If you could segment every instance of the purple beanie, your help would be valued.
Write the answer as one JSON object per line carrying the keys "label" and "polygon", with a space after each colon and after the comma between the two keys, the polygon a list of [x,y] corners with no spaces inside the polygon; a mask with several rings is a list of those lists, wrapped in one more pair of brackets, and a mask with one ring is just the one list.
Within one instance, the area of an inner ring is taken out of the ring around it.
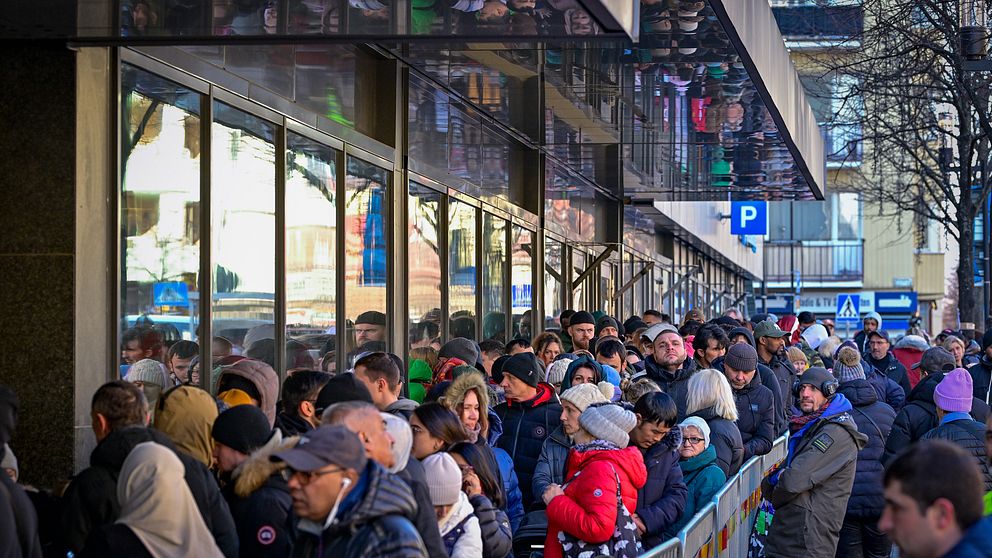
{"label": "purple beanie", "polygon": [[973,382],[969,373],[964,368],[957,368],[946,374],[937,386],[934,393],[934,400],[937,406],[947,412],[970,412],[972,407],[973,393]]}

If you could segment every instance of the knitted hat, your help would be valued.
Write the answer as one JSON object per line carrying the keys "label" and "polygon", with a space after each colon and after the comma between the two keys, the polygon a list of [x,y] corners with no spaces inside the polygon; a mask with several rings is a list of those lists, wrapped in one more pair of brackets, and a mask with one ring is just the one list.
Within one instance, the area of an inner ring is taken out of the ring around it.
{"label": "knitted hat", "polygon": [[857,349],[847,346],[843,346],[838,350],[834,365],[833,372],[839,382],[844,383],[859,379],[866,379],[866,377],[863,366],[861,362],[861,356]]}
{"label": "knitted hat", "polygon": [[264,413],[261,409],[252,405],[240,405],[232,407],[220,414],[214,422],[211,433],[213,438],[220,443],[246,455],[263,446],[271,438],[272,430]]}
{"label": "knitted hat", "polygon": [[732,346],[728,349],[725,357],[724,364],[738,371],[745,372],[755,371],[757,368],[758,357],[755,349],[748,344],[743,343],[739,343]]}
{"label": "knitted hat", "polygon": [[479,351],[477,346],[474,341],[461,337],[456,337],[443,345],[438,354],[439,358],[457,358],[469,365],[474,365],[479,359]]}
{"label": "knitted hat", "polygon": [[335,403],[347,401],[361,401],[372,403],[371,395],[366,385],[356,378],[354,374],[350,373],[342,373],[333,377],[319,392],[316,400],[315,407],[319,412]]}
{"label": "knitted hat", "polygon": [[554,360],[548,368],[547,375],[547,382],[554,385],[561,384],[564,378],[566,372],[569,366],[573,361],[573,359],[566,359]]}
{"label": "knitted hat", "polygon": [[596,322],[594,331],[595,337],[599,338],[603,329],[610,327],[615,328],[619,334],[620,326],[616,320],[610,316],[607,315],[602,317]]}
{"label": "knitted hat", "polygon": [[[592,404],[609,402],[613,394],[613,385],[606,382],[600,382],[605,386],[602,390],[598,385],[590,384],[580,384],[572,387],[564,391],[559,397],[562,402],[567,401],[574,405],[582,413]],[[609,392],[608,396],[604,390],[608,386]]]}
{"label": "knitted hat", "polygon": [[934,394],[934,401],[938,407],[947,412],[971,412],[973,397],[973,381],[970,374],[964,368],[956,368],[945,375],[935,389]]}
{"label": "knitted hat", "polygon": [[586,311],[579,311],[574,313],[569,320],[569,327],[576,325],[581,324],[589,324],[595,326],[596,322],[592,314]]}
{"label": "knitted hat", "polygon": [[647,328],[647,324],[640,318],[635,315],[627,320],[623,324],[624,330],[629,334],[639,329],[643,328]]}
{"label": "knitted hat", "polygon": [[146,383],[153,384],[163,388],[169,385],[165,368],[163,364],[153,359],[141,359],[129,368],[126,376],[126,380],[133,383],[139,381]]}
{"label": "knitted hat", "polygon": [[253,405],[251,396],[246,392],[240,389],[230,389],[217,394],[217,399],[224,402],[230,409],[238,406]]}
{"label": "knitted hat", "polygon": [[458,502],[461,489],[462,479],[461,470],[453,458],[448,453],[440,452],[426,457],[422,462],[431,502],[435,506],[445,506],[454,504]]}
{"label": "knitted hat", "polygon": [[0,460],[0,474],[5,474],[5,469],[10,469],[14,471],[14,480],[16,483],[19,473],[18,462],[15,455],[7,443],[3,444],[4,454],[2,460]]}
{"label": "knitted hat", "polygon": [[710,429],[708,424],[702,418],[694,416],[685,418],[679,425],[679,429],[683,430],[683,437],[685,437],[684,428],[691,426],[697,428],[703,437],[704,441],[704,449],[708,448],[710,444]]}
{"label": "knitted hat", "polygon": [[384,422],[386,431],[394,441],[391,449],[394,459],[394,464],[388,471],[395,474],[406,468],[412,449],[412,431],[408,422],[396,415],[384,412],[379,412]]}
{"label": "knitted hat", "polygon": [[751,346],[755,346],[754,337],[751,331],[744,327],[737,327],[730,330],[728,337],[732,340],[737,336],[742,335],[746,338]]}
{"label": "knitted hat", "polygon": [[540,365],[533,353],[519,353],[508,358],[503,365],[502,371],[503,375],[510,375],[514,376],[530,386],[535,387],[538,385],[538,380]]}
{"label": "knitted hat", "polygon": [[637,419],[635,414],[619,405],[609,403],[591,404],[581,413],[579,420],[580,426],[596,439],[608,441],[622,448],[627,446],[629,442],[629,433],[637,424]]}

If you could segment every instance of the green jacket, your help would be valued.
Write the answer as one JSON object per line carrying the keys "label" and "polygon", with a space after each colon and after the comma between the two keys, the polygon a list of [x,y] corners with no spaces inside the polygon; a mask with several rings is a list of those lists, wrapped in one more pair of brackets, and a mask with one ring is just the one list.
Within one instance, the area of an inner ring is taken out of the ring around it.
{"label": "green jacket", "polygon": [[661,539],[665,540],[676,537],[681,530],[690,522],[697,512],[707,505],[726,482],[727,477],[716,463],[716,452],[714,447],[711,445],[695,457],[680,460],[679,465],[682,470],[684,481],[687,487],[687,494],[685,507],[682,516],[666,530]]}

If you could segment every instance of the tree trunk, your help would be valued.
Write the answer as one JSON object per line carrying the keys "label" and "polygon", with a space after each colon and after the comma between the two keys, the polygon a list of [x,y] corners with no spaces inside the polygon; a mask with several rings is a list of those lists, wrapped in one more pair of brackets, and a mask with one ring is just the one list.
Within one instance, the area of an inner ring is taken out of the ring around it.
{"label": "tree trunk", "polygon": [[958,245],[959,253],[959,260],[957,270],[959,322],[971,322],[979,326],[983,326],[985,321],[981,318],[982,310],[978,304],[976,293],[974,269],[974,223],[973,219],[958,217],[958,229],[960,233]]}

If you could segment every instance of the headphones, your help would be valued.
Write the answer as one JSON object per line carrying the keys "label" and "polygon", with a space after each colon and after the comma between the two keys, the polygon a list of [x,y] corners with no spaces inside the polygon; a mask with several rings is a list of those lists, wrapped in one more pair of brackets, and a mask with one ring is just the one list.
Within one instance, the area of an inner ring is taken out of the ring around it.
{"label": "headphones", "polygon": [[803,383],[806,383],[815,387],[828,398],[836,394],[839,387],[839,382],[834,378],[828,379],[824,381],[818,386],[814,384],[809,384],[809,382],[802,382],[802,378],[799,378],[794,381],[792,388],[793,397],[798,398],[800,395],[800,389]]}

